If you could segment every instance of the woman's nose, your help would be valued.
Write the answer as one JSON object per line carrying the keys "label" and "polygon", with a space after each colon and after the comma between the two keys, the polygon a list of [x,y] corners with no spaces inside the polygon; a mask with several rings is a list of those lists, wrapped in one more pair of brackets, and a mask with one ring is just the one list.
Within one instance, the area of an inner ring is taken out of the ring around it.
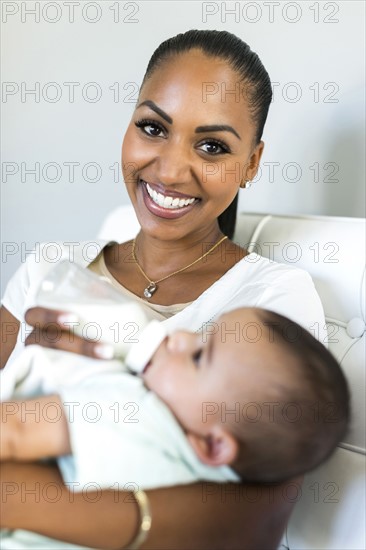
{"label": "woman's nose", "polygon": [[175,144],[168,143],[164,146],[157,157],[155,166],[156,168],[156,176],[163,185],[170,185],[186,183],[192,178],[192,169],[189,152],[179,143]]}

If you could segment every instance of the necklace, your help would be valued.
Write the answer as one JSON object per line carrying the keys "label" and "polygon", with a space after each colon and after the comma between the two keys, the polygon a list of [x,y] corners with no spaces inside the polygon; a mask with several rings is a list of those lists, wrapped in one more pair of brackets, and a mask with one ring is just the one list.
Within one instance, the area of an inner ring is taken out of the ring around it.
{"label": "necklace", "polygon": [[146,299],[150,299],[155,292],[157,291],[159,283],[173,276],[186,270],[194,265],[204,258],[220,245],[228,236],[224,236],[214,245],[205,253],[197,259],[186,266],[167,275],[153,282],[147,275],[142,268],[137,259],[135,252],[136,239],[133,240],[132,249],[132,255],[133,259],[136,263],[138,268],[149,284],[147,286],[144,290],[143,294]]}

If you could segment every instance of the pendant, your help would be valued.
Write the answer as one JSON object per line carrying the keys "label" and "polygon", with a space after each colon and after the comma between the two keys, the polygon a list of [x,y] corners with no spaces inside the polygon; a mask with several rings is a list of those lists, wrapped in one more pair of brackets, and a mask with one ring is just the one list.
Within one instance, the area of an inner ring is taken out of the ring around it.
{"label": "pendant", "polygon": [[144,290],[144,297],[148,299],[152,297],[153,293],[154,294],[158,287],[157,286],[154,282],[151,282]]}

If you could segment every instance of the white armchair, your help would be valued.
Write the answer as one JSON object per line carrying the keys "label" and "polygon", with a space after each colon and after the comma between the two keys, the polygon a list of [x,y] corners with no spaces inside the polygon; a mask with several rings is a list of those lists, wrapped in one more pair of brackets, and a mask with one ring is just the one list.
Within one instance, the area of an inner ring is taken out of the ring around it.
{"label": "white armchair", "polygon": [[[241,213],[238,217],[235,241],[247,248],[279,262],[292,264],[307,270],[312,276],[324,307],[328,331],[328,346],[340,363],[348,379],[352,396],[352,424],[349,433],[330,460],[306,476],[301,489],[297,487],[283,495],[284,499],[296,499],[297,503],[280,548],[294,550],[362,550],[366,549],[365,520],[366,483],[365,460],[365,327],[365,219],[316,216],[290,216]],[[117,208],[110,214],[100,231],[99,237],[119,241],[126,240],[136,235],[139,226],[131,206]],[[315,334],[319,327],[313,326]]]}
{"label": "white armchair", "polygon": [[328,331],[328,347],[340,362],[349,382],[352,398],[352,424],[349,433],[330,460],[306,476],[300,492],[296,493],[296,486],[290,498],[298,499],[281,546],[293,550],[315,549],[344,550],[366,549],[365,530],[365,488],[366,484],[365,465],[365,258],[365,219],[312,216],[293,216],[240,214],[235,238],[238,242],[278,261],[292,264],[307,270],[312,276],[324,307]]}

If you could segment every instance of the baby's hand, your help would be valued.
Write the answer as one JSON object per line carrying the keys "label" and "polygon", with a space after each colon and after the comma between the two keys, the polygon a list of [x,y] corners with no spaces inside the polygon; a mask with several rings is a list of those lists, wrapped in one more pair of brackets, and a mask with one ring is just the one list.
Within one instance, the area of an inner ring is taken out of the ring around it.
{"label": "baby's hand", "polygon": [[[28,461],[61,456],[71,453],[68,425],[61,400],[58,395],[40,397],[30,400],[6,401],[1,403],[1,416],[0,420],[1,436],[0,461],[6,461],[11,460]],[[49,409],[57,413],[57,418],[49,418]]]}

